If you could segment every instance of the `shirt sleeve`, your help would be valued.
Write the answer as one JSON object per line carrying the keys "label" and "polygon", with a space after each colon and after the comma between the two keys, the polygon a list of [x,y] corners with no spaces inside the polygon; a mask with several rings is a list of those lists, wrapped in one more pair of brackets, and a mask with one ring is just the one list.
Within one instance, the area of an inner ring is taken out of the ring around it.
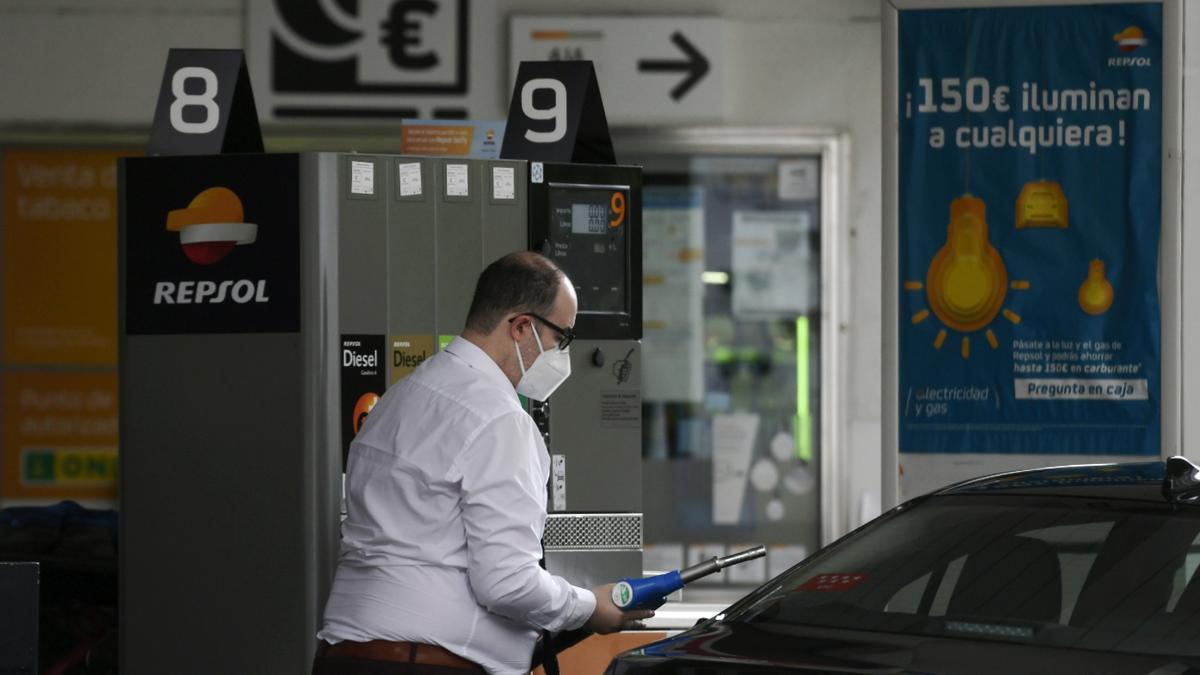
{"label": "shirt sleeve", "polygon": [[590,590],[573,586],[564,579],[550,574],[538,565],[542,552],[540,532],[545,516],[545,482],[535,438],[536,428],[522,410],[502,416],[486,425],[464,451],[458,463],[462,488],[462,518],[466,535],[469,583],[478,602],[490,612],[554,632],[579,628],[595,610],[595,598]]}

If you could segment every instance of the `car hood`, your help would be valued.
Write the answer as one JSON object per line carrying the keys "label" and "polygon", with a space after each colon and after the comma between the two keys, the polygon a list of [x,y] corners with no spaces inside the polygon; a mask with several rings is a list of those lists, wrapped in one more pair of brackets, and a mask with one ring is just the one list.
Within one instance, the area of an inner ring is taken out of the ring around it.
{"label": "car hood", "polygon": [[1136,655],[986,641],[869,632],[790,625],[755,625],[714,622],[618,656],[606,671],[607,675],[659,675],[667,673],[802,673],[870,673],[940,675],[982,675],[1086,673],[1093,674],[1200,675],[1200,659],[1166,656]]}

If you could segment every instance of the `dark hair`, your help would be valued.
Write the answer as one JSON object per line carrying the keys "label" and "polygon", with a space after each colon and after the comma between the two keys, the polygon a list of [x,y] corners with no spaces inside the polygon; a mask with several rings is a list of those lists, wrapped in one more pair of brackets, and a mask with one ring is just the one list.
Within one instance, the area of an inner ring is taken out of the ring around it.
{"label": "dark hair", "polygon": [[483,334],[491,333],[505,315],[512,313],[534,313],[545,316],[551,313],[564,273],[557,265],[542,255],[529,251],[522,251],[506,255],[490,264],[479,276],[466,321],[466,329]]}

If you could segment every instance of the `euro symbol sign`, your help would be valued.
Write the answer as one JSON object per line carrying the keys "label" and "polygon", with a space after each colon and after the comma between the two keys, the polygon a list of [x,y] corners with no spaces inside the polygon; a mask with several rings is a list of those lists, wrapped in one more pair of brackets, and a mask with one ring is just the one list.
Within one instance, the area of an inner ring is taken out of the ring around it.
{"label": "euro symbol sign", "polygon": [[432,51],[417,52],[413,50],[422,44],[420,33],[421,22],[409,18],[415,14],[423,14],[430,18],[436,14],[439,8],[438,4],[432,0],[401,0],[393,4],[388,20],[382,24],[383,32],[382,42],[389,47],[388,53],[392,63],[400,69],[411,70],[427,70],[436,66],[440,62],[437,54]]}

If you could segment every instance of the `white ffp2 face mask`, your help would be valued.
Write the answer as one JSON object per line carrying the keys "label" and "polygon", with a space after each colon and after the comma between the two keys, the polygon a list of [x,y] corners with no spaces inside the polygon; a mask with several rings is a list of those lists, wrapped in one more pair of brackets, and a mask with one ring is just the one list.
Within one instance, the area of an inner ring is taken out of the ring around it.
{"label": "white ffp2 face mask", "polygon": [[555,348],[549,351],[543,349],[538,332],[533,330],[540,354],[527,370],[525,367],[519,345],[514,339],[514,344],[522,374],[515,390],[520,394],[538,401],[544,401],[569,377],[571,370],[569,349],[563,350]]}

